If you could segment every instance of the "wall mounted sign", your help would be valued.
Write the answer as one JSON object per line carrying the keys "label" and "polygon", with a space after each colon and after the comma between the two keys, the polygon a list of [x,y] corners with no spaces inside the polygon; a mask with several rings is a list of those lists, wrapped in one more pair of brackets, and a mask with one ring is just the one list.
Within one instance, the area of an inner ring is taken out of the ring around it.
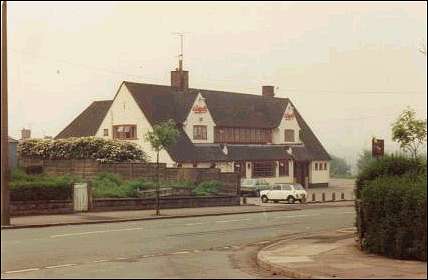
{"label": "wall mounted sign", "polygon": [[192,108],[192,110],[193,112],[198,113],[206,113],[208,111],[206,106],[196,105]]}
{"label": "wall mounted sign", "polygon": [[290,106],[288,111],[287,109],[286,112],[284,114],[284,118],[287,120],[293,120],[295,116],[294,117],[294,112],[293,107]]}

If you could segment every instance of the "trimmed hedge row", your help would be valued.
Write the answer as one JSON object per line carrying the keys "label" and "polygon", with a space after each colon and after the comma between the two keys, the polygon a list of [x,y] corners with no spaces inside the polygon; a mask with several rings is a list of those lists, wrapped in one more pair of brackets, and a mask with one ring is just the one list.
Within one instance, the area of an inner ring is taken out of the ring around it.
{"label": "trimmed hedge row", "polygon": [[14,170],[12,173],[12,179],[10,183],[10,197],[11,201],[27,201],[50,200],[65,200],[72,199],[73,188],[72,185],[79,179],[71,176],[55,176],[37,175],[33,176],[25,174],[22,170]]}
{"label": "trimmed hedge row", "polygon": [[393,176],[391,177],[381,177],[370,182],[361,190],[361,210],[364,213],[361,220],[364,230],[364,238],[361,245],[367,251],[373,253],[378,253],[390,257],[402,259],[411,259],[426,260],[426,239],[427,235],[426,226],[426,176],[412,177],[408,176],[402,177]]}
{"label": "trimmed hedge row", "polygon": [[357,219],[356,224],[361,248],[366,251],[400,259],[414,259],[426,261],[426,181],[427,177],[425,161],[401,157],[386,156],[382,159],[373,162],[360,172],[356,182],[356,204]]}
{"label": "trimmed hedge row", "polygon": [[359,199],[362,188],[370,181],[382,176],[401,176],[407,174],[412,174],[416,175],[421,174],[426,171],[426,163],[421,159],[405,158],[407,157],[399,156],[388,155],[379,160],[374,160],[359,173],[357,177],[356,184],[356,198]]}

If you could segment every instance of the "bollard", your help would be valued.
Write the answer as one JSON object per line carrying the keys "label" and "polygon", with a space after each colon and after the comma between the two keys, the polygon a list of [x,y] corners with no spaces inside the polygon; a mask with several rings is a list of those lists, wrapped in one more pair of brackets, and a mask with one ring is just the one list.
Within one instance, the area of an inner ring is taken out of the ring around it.
{"label": "bollard", "polygon": [[325,202],[325,193],[322,193],[322,202]]}
{"label": "bollard", "polygon": [[345,200],[345,195],[342,191],[341,196],[341,200]]}
{"label": "bollard", "polygon": [[312,202],[315,202],[316,200],[316,196],[314,192],[312,195]]}
{"label": "bollard", "polygon": [[334,191],[332,194],[332,201],[335,201],[336,196]]}

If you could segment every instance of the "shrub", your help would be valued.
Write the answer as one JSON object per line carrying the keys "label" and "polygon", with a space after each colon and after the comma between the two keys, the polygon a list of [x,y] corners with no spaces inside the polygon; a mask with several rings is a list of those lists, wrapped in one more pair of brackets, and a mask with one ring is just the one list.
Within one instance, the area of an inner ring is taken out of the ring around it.
{"label": "shrub", "polygon": [[426,172],[426,162],[420,159],[407,158],[402,156],[386,156],[381,159],[370,162],[364,169],[360,171],[356,181],[356,197],[360,199],[360,194],[361,190],[366,184],[375,179],[379,177],[386,176],[399,176],[411,173],[416,176],[425,172]]}
{"label": "shrub", "polygon": [[72,198],[73,184],[78,181],[80,181],[80,178],[71,176],[48,176],[43,174],[39,175],[28,175],[20,169],[12,170],[10,186],[10,197],[11,201],[26,201],[49,200],[67,200]]}
{"label": "shrub", "polygon": [[360,206],[363,214],[360,218],[361,225],[358,230],[362,231],[362,248],[370,252],[382,254],[389,257],[404,259],[416,259],[426,261],[426,172],[424,175],[414,176],[400,176],[380,177],[371,181],[361,189],[361,202]]}
{"label": "shrub", "polygon": [[215,194],[217,194],[219,190],[219,188],[223,187],[223,183],[219,181],[213,180],[211,181],[207,181],[200,183],[197,187],[192,190],[192,192],[194,195],[203,196]]}
{"label": "shrub", "polygon": [[93,159],[103,161],[130,161],[135,160],[146,161],[146,154],[134,144],[129,142],[123,141],[111,140],[93,137],[82,137],[80,138],[71,138],[54,140],[36,139],[32,139],[18,143],[17,151],[20,157],[25,158],[50,159],[64,160],[71,159]]}

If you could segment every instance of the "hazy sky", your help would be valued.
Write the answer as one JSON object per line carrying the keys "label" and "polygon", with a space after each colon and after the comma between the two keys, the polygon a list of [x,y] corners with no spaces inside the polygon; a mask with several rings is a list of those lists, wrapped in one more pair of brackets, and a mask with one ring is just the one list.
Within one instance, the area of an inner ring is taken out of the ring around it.
{"label": "hazy sky", "polygon": [[60,3],[10,2],[9,7],[9,96],[10,135],[19,138],[22,127],[31,128],[34,137],[54,136],[94,100],[112,99],[122,80],[162,84],[169,84],[169,71],[176,67],[179,42],[172,32],[185,32],[184,63],[190,74],[190,87],[235,91],[260,95],[262,85],[274,85],[278,87],[277,96],[290,98],[330,153],[345,157],[352,162],[363,148],[369,148],[371,137],[385,138],[387,151],[397,149],[390,139],[390,124],[407,105],[416,108],[419,117],[426,118],[427,58],[418,51],[421,42],[426,42],[427,24],[427,2],[382,2],[376,3],[298,2],[222,2],[203,3],[191,2],[127,2]]}

